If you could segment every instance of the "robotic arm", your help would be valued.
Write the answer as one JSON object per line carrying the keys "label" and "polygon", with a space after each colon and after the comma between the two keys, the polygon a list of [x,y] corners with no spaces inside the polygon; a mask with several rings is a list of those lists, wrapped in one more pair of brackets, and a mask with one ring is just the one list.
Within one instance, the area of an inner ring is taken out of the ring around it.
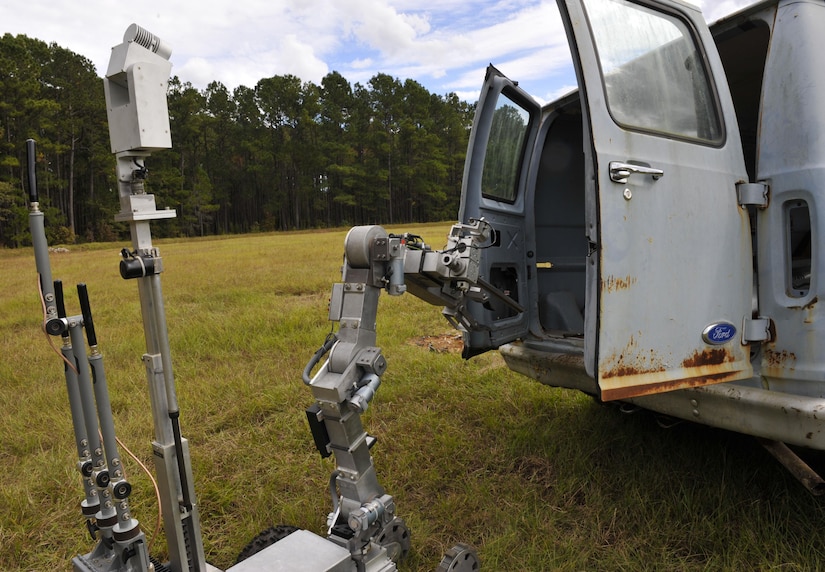
{"label": "robotic arm", "polygon": [[[379,387],[387,363],[376,343],[376,321],[378,298],[382,289],[395,296],[408,292],[434,305],[444,306],[443,314],[456,329],[473,330],[481,328],[467,311],[468,299],[483,303],[493,296],[523,312],[518,304],[479,276],[480,249],[498,245],[498,235],[489,223],[482,219],[452,226],[445,249],[436,252],[412,234],[390,235],[380,226],[361,226],[352,228],[345,239],[345,260],[342,282],[334,285],[330,302],[329,318],[339,324],[337,334],[329,338],[308,363],[303,376],[304,382],[311,387],[316,403],[306,411],[315,442],[323,458],[334,454],[337,466],[330,483],[334,510],[329,519],[329,540],[349,549],[353,558],[366,568],[387,565],[386,570],[395,570],[394,564],[409,548],[409,535],[403,522],[396,516],[393,499],[378,483],[369,450],[374,441],[363,429],[360,419]],[[309,374],[328,352],[328,358],[312,378]]]}

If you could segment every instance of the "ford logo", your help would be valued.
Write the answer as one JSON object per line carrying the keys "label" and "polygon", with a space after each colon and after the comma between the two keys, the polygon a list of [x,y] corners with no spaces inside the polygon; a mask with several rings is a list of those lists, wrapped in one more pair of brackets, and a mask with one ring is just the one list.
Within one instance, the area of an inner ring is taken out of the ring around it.
{"label": "ford logo", "polygon": [[727,322],[720,322],[711,324],[705,328],[702,334],[702,339],[707,343],[713,345],[721,345],[731,341],[735,337],[737,330],[735,326]]}

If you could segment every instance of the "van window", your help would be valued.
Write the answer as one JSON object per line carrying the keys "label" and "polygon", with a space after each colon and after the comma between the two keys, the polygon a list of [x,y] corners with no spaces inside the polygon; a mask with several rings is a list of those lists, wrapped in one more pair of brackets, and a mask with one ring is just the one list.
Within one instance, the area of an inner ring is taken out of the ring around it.
{"label": "van window", "polygon": [[530,116],[527,110],[502,93],[497,102],[492,122],[482,174],[481,185],[483,196],[507,202],[514,202],[519,179],[520,167],[525,141],[528,131]]}
{"label": "van window", "polygon": [[807,202],[803,200],[795,200],[785,203],[786,253],[786,276],[787,292],[790,297],[800,298],[808,295],[811,286],[812,266],[812,253],[813,247],[810,212]]}
{"label": "van window", "polygon": [[608,107],[613,119],[624,127],[658,133],[672,137],[693,139],[713,144],[721,143],[723,134],[713,90],[710,84],[702,56],[687,24],[676,16],[656,11],[625,0],[587,0],[585,4],[597,49]]}

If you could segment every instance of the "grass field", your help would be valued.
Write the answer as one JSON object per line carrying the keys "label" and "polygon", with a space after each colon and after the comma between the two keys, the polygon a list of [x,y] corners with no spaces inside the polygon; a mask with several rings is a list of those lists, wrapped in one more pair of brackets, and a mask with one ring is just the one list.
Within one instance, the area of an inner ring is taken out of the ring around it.
{"label": "grass field", "polygon": [[[381,298],[377,337],[389,364],[380,390],[365,417],[366,429],[380,440],[373,450],[378,475],[412,532],[412,551],[401,570],[434,570],[444,551],[458,541],[477,546],[484,571],[594,570],[817,570],[825,568],[824,501],[810,496],[750,438],[685,423],[664,431],[647,412],[628,416],[578,393],[546,387],[509,371],[495,353],[464,361],[455,352],[440,351],[423,338],[450,332],[439,311],[410,296]],[[318,458],[303,414],[313,397],[300,380],[303,366],[328,333],[327,298],[339,275],[345,230],[158,242],[166,269],[162,276],[183,433],[189,439],[208,561],[224,570],[256,533],[273,524],[288,523],[322,534],[331,505],[326,486],[333,463]],[[71,557],[93,548],[77,504],[82,498],[61,364],[42,333],[32,249],[0,252],[0,465],[4,469],[0,497],[0,570],[69,570]],[[119,244],[94,244],[51,255],[54,278],[64,279],[69,314],[79,313],[73,284],[88,284],[100,348],[104,354],[118,437],[146,462],[151,458],[152,423],[141,356],[145,352],[136,284],[119,278]],[[133,513],[152,538],[158,508],[148,479],[129,462]],[[443,246],[448,224],[411,227],[435,247]],[[163,533],[155,539],[152,553],[163,557]]]}

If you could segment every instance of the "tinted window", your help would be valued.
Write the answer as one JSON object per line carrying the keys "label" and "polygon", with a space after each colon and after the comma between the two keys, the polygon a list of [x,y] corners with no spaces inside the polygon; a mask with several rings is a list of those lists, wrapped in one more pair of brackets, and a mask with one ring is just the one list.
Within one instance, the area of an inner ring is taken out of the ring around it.
{"label": "tinted window", "polygon": [[494,199],[511,202],[515,200],[525,139],[528,133],[529,115],[527,111],[504,94],[500,94],[494,114],[484,162],[481,185],[483,195]]}
{"label": "tinted window", "polygon": [[652,10],[625,0],[586,0],[586,6],[598,53],[608,107],[615,121],[623,126],[714,143],[721,142],[722,133],[714,95],[705,67],[703,58],[686,23],[677,17]]}
{"label": "tinted window", "polygon": [[787,292],[790,297],[805,297],[810,292],[812,271],[813,249],[810,212],[807,202],[799,199],[785,204],[785,217],[787,256],[786,272]]}

